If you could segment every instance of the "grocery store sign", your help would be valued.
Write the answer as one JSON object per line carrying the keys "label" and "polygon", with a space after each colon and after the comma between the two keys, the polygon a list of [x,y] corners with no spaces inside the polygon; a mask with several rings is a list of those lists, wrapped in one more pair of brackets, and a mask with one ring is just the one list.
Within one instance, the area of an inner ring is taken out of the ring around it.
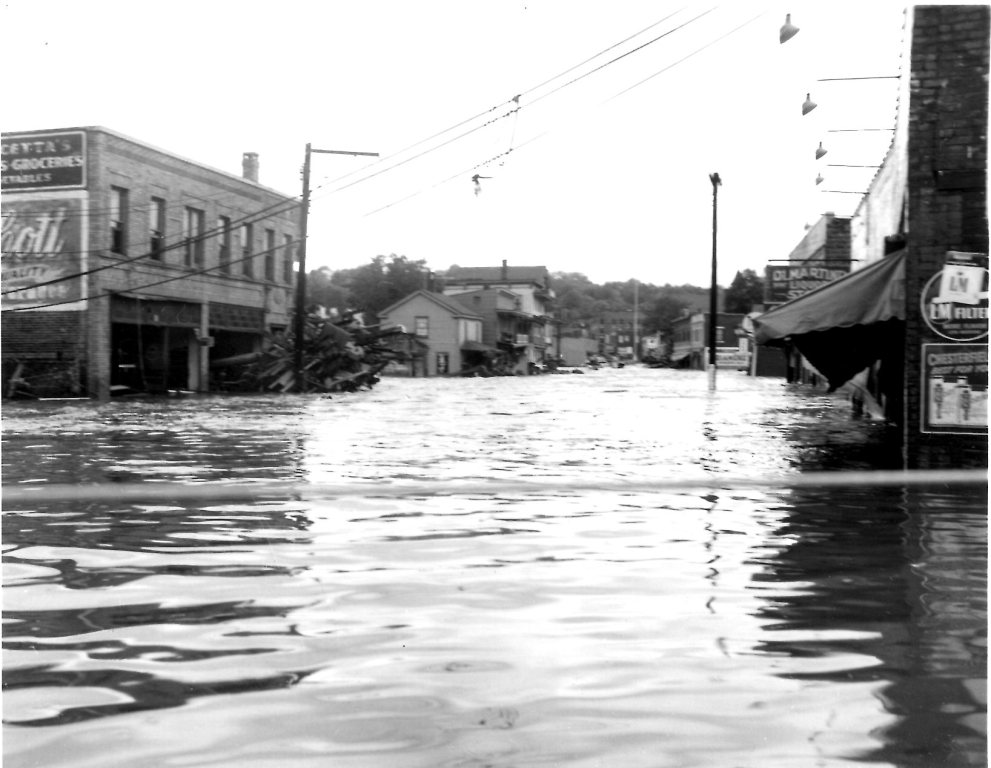
{"label": "grocery store sign", "polygon": [[41,189],[45,190],[83,188],[86,184],[86,135],[84,131],[67,131],[49,133],[3,134],[0,155],[0,168],[2,172],[2,185],[5,192]]}

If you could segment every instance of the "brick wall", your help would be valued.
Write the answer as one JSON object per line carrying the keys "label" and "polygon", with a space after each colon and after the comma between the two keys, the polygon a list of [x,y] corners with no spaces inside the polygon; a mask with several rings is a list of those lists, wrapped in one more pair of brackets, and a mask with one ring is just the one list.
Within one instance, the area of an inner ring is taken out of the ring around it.
{"label": "brick wall", "polygon": [[941,270],[947,250],[988,253],[987,190],[987,163],[989,7],[977,6],[917,6],[914,11],[911,63],[908,152],[908,259],[906,265],[905,432],[906,460],[909,466],[966,466],[987,463],[987,437],[981,436],[924,434],[921,430],[922,406],[922,343],[945,342],[929,329],[921,314],[919,298],[928,279]]}
{"label": "brick wall", "polygon": [[28,383],[33,394],[39,396],[73,396],[85,391],[85,313],[76,311],[69,312],[49,311],[5,312],[0,329],[0,346],[3,352],[3,373],[4,397],[10,394],[9,381],[20,365],[19,376]]}

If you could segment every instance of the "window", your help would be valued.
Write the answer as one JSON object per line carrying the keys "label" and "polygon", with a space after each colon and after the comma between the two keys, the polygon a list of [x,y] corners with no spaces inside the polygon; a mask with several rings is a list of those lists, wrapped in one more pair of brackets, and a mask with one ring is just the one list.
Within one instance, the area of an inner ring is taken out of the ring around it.
{"label": "window", "polygon": [[425,316],[417,316],[415,319],[415,336],[425,338],[429,336],[429,318]]}
{"label": "window", "polygon": [[438,374],[445,374],[449,372],[449,355],[445,352],[438,352],[436,356],[436,368]]}
{"label": "window", "polygon": [[231,217],[223,216],[218,216],[217,227],[219,231],[218,263],[222,274],[230,274],[231,245],[232,235]]}
{"label": "window", "polygon": [[204,265],[204,240],[205,220],[204,211],[191,207],[186,207],[183,222],[183,238],[185,242],[185,264],[188,267]]}
{"label": "window", "polygon": [[110,246],[113,253],[124,255],[126,253],[127,241],[128,190],[115,186],[111,188],[110,219]]}
{"label": "window", "polygon": [[251,223],[241,224],[241,261],[243,274],[248,277],[253,277],[254,272],[253,267],[253,247],[252,243],[253,233],[253,229]]}
{"label": "window", "polygon": [[165,240],[166,205],[164,198],[152,197],[150,201],[149,214],[149,250],[151,259],[162,260]]}
{"label": "window", "polygon": [[265,229],[265,249],[264,258],[265,280],[274,282],[276,270],[275,266],[276,256],[275,252],[276,244],[275,231],[272,229]]}
{"label": "window", "polygon": [[285,283],[291,285],[293,281],[294,250],[293,245],[293,239],[291,235],[285,233],[284,238],[284,251],[283,274],[283,279]]}

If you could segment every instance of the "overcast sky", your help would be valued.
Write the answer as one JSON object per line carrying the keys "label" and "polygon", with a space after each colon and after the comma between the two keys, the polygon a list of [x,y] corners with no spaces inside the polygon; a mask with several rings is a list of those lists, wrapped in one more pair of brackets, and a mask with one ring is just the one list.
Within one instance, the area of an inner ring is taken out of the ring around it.
{"label": "overcast sky", "polygon": [[[653,283],[708,285],[712,244],[712,172],[719,172],[719,282],[727,285],[740,268],[762,271],[769,259],[783,259],[825,211],[850,215],[865,189],[876,170],[839,166],[881,164],[892,133],[849,129],[894,128],[896,80],[821,81],[825,78],[898,75],[905,4],[888,1],[690,4],[658,0],[319,0],[175,0],[167,4],[114,0],[4,0],[4,131],[99,125],[215,168],[240,175],[243,151],[259,153],[262,184],[299,196],[305,144],[324,149],[381,153],[380,159],[314,154],[308,267],[354,268],[379,254],[401,254],[441,271],[449,266],[545,265],[552,271],[582,272],[596,282],[634,278]],[[801,32],[782,46],[777,37],[787,11]],[[808,115],[800,113],[807,92],[819,106]],[[477,196],[470,177],[485,175]],[[829,154],[814,159],[820,141]]]}

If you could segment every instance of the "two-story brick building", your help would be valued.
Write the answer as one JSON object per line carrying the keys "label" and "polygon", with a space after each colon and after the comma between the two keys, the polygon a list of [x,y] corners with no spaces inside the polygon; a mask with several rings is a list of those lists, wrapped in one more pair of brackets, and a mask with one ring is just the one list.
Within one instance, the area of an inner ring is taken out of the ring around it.
{"label": "two-story brick building", "polygon": [[286,329],[293,309],[299,201],[259,184],[257,155],[243,154],[241,177],[188,160],[101,127],[84,127],[3,134],[2,347],[6,395],[13,389],[40,395],[73,394],[103,398],[116,391],[210,390],[209,359],[257,350],[266,334]]}

